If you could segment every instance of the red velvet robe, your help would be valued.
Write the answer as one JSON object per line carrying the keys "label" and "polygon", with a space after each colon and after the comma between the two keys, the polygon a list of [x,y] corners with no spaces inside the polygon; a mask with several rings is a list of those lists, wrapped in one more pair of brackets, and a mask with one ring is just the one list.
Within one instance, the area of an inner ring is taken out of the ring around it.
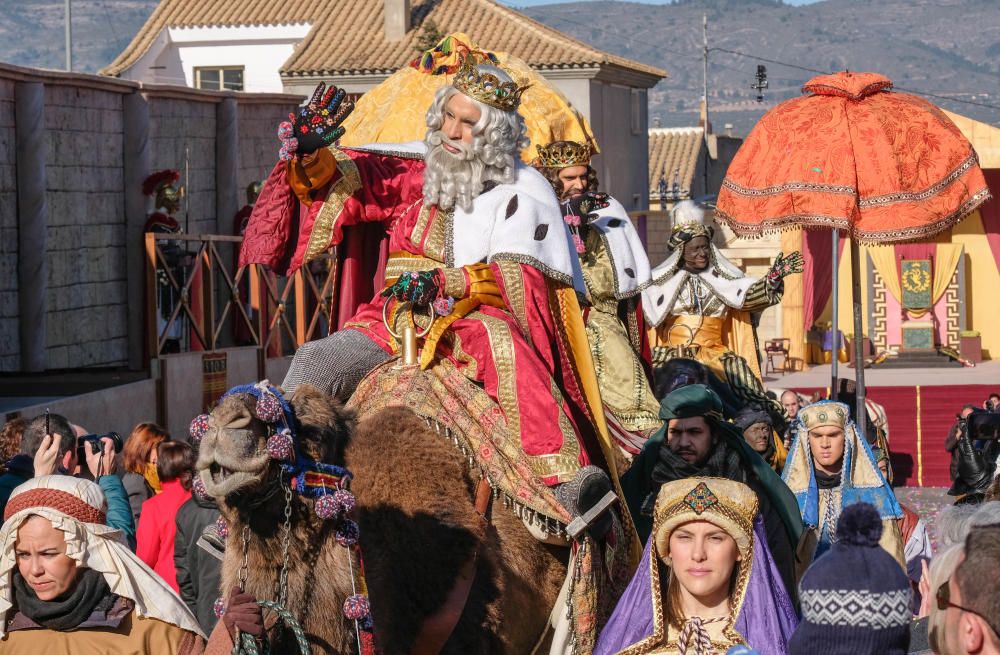
{"label": "red velvet robe", "polygon": [[[480,383],[501,408],[511,431],[517,433],[531,469],[549,484],[570,480],[581,465],[593,462],[606,468],[606,439],[594,425],[596,384],[591,388],[579,373],[593,370],[574,290],[529,264],[510,260],[490,262],[489,268],[502,296],[501,306],[482,305],[452,323],[438,343],[437,357],[447,357],[472,380]],[[241,264],[256,263],[291,272],[332,245],[343,244],[346,232],[366,224],[380,224],[388,236],[389,259],[385,278],[390,281],[404,271],[443,268],[447,279],[470,279],[470,266],[449,268],[449,215],[423,205],[423,160],[346,150],[334,152],[338,164],[331,181],[317,188],[310,205],[300,204],[290,185],[289,164],[279,163],[271,173],[255,207],[241,251]],[[383,298],[376,293],[345,325],[362,332],[390,354],[395,346],[382,321]]]}

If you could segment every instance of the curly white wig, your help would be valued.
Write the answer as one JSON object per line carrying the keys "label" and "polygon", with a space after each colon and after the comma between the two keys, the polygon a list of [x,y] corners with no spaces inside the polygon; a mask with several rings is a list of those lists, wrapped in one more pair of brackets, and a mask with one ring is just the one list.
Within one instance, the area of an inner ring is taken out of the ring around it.
{"label": "curly white wig", "polygon": [[[444,209],[450,209],[456,205],[465,210],[470,210],[475,197],[481,193],[486,182],[509,183],[514,181],[521,150],[528,146],[527,129],[523,119],[517,112],[507,112],[473,99],[481,112],[481,116],[472,129],[473,141],[471,145],[448,142],[460,150],[459,156],[447,152],[440,145],[448,140],[442,132],[446,104],[459,90],[449,84],[438,90],[427,114],[428,133],[425,139],[428,149],[423,189],[426,202],[435,204]],[[480,65],[479,71],[492,73],[502,80],[509,79],[506,73],[494,66]]]}

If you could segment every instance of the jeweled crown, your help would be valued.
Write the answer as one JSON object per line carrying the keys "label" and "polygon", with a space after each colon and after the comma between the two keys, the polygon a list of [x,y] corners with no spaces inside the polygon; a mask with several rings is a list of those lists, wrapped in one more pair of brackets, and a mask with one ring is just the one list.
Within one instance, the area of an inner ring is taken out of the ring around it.
{"label": "jeweled crown", "polygon": [[452,83],[454,87],[469,97],[504,111],[514,112],[518,108],[522,94],[530,85],[519,85],[514,81],[502,81],[495,75],[486,71],[479,71],[474,56],[466,56],[454,78]]}
{"label": "jeweled crown", "polygon": [[831,426],[845,428],[849,417],[849,408],[844,404],[839,402],[823,401],[801,408],[796,416],[807,430],[824,426]]}
{"label": "jeweled crown", "polygon": [[540,167],[551,168],[564,168],[581,165],[589,165],[593,152],[590,144],[571,141],[557,141],[545,146],[537,145],[537,158],[535,164]]}

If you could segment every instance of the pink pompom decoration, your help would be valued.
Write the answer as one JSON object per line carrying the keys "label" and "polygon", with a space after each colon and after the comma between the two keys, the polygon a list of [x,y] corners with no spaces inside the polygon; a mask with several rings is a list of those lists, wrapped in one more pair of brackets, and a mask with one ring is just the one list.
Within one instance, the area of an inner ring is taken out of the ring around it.
{"label": "pink pompom decoration", "polygon": [[214,615],[218,618],[222,618],[225,613],[226,609],[226,603],[224,598],[220,597],[215,600],[213,604],[213,611]]}
{"label": "pink pompom decoration", "polygon": [[356,498],[351,492],[344,489],[339,489],[331,495],[339,507],[339,511],[345,513],[350,513],[356,507]]}
{"label": "pink pompom decoration", "polygon": [[207,492],[204,482],[200,475],[195,475],[192,482],[192,492],[202,500],[208,500],[210,497]]}
{"label": "pink pompom decoration", "polygon": [[579,226],[581,222],[580,217],[576,215],[572,214],[568,214],[563,217],[565,223],[570,226]]}
{"label": "pink pompom decoration", "polygon": [[343,611],[345,617],[350,620],[355,621],[365,619],[370,613],[370,607],[368,599],[364,595],[356,594],[348,597],[344,602]]}
{"label": "pink pompom decoration", "polygon": [[446,296],[437,299],[432,303],[435,311],[439,316],[447,316],[451,314],[454,308],[455,302],[454,298],[450,296]]}
{"label": "pink pompom decoration", "polygon": [[576,250],[578,254],[582,254],[586,251],[585,245],[579,235],[573,233],[572,237],[574,244]]}
{"label": "pink pompom decoration", "polygon": [[295,450],[293,441],[290,434],[286,430],[273,435],[268,438],[266,448],[269,455],[272,459],[279,461],[290,461],[294,459]]}
{"label": "pink pompom decoration", "polygon": [[256,405],[256,414],[259,419],[267,423],[277,423],[283,419],[283,415],[282,408],[278,400],[275,396],[268,394],[264,394],[258,399]]}
{"label": "pink pompom decoration", "polygon": [[356,544],[358,540],[360,532],[357,523],[349,519],[343,521],[338,527],[335,534],[336,541],[343,547],[349,548]]}
{"label": "pink pompom decoration", "polygon": [[216,521],[216,528],[218,533],[220,537],[224,539],[228,537],[229,531],[229,527],[227,522],[224,518],[220,516]]}
{"label": "pink pompom decoration", "polygon": [[316,499],[314,506],[314,511],[319,518],[326,520],[334,519],[340,514],[340,508],[333,495],[324,495]]}
{"label": "pink pompom decoration", "polygon": [[287,139],[293,135],[293,126],[291,122],[288,121],[284,121],[279,124],[278,128],[277,135],[279,139],[283,140]]}
{"label": "pink pompom decoration", "polygon": [[200,441],[208,429],[209,416],[206,414],[200,414],[191,421],[189,429],[189,433],[192,440],[196,442]]}

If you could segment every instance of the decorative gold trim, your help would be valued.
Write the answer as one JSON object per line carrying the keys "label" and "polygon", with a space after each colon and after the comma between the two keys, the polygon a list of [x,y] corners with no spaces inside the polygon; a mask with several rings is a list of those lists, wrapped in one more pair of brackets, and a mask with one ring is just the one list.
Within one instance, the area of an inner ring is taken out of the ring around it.
{"label": "decorative gold trim", "polygon": [[899,192],[864,198],[860,198],[858,207],[863,208],[877,206],[884,206],[901,202],[917,202],[922,201],[939,193],[979,162],[975,152],[971,151],[968,157],[964,160],[946,176],[922,191],[916,192]]}
{"label": "decorative gold trim", "polygon": [[468,282],[463,268],[443,267],[442,272],[445,282],[443,292],[446,295],[456,299],[464,298],[468,293]]}
{"label": "decorative gold trim", "polygon": [[[506,419],[510,436],[521,440],[523,428],[520,419],[516,372],[516,360],[511,329],[505,321],[477,311],[468,316],[481,322],[487,333],[498,379],[497,397]],[[559,423],[563,438],[563,443],[559,453],[539,456],[524,453],[531,469],[539,478],[554,477],[561,483],[570,480],[579,468],[579,445],[572,427],[563,411],[564,399],[550,379],[553,400],[559,412]]]}
{"label": "decorative gold trim", "polygon": [[783,184],[760,188],[751,188],[742,186],[727,178],[723,182],[723,187],[738,195],[749,197],[761,197],[781,194],[788,192],[805,191],[827,193],[839,195],[857,195],[857,189],[853,186],[794,181]]}
{"label": "decorative gold trim", "polygon": [[506,261],[527,265],[537,269],[542,272],[545,276],[567,285],[572,286],[573,282],[572,276],[559,272],[531,256],[514,253],[501,252],[494,255],[490,258],[491,262]]}
{"label": "decorative gold trim", "polygon": [[447,244],[449,233],[449,225],[453,220],[453,214],[449,212],[443,212],[438,209],[429,220],[429,226],[423,248],[425,255],[444,262],[446,266],[453,266],[453,258],[448,257],[448,249]]}
{"label": "decorative gold trim", "polygon": [[731,215],[717,208],[716,218],[723,221],[739,236],[745,238],[760,237],[771,232],[803,228],[808,229],[821,228],[845,230],[862,245],[872,245],[916,241],[930,237],[948,229],[993,197],[988,188],[984,187],[954,211],[932,224],[905,228],[901,227],[890,230],[873,231],[857,229],[853,222],[845,218],[825,215],[814,215],[798,214],[783,216],[779,218],[768,218],[753,224],[742,223]]}
{"label": "decorative gold trim", "polygon": [[309,237],[303,263],[307,263],[326,251],[330,247],[334,228],[344,209],[345,200],[362,187],[359,170],[353,160],[345,153],[335,147],[329,147],[330,152],[334,155],[340,176],[333,184],[317,215]]}
{"label": "decorative gold trim", "polygon": [[385,275],[385,279],[386,283],[399,277],[402,273],[411,272],[429,271],[440,267],[441,263],[429,258],[413,255],[411,256],[390,256],[386,264]]}
{"label": "decorative gold trim", "polygon": [[495,263],[500,271],[503,281],[502,287],[511,312],[518,324],[524,337],[531,346],[532,344],[530,329],[526,318],[524,283],[521,271],[516,263],[504,261],[500,261]]}
{"label": "decorative gold trim", "polygon": [[422,245],[423,240],[432,212],[433,206],[423,204],[419,212],[417,219],[411,232],[410,240],[413,245],[419,249]]}

